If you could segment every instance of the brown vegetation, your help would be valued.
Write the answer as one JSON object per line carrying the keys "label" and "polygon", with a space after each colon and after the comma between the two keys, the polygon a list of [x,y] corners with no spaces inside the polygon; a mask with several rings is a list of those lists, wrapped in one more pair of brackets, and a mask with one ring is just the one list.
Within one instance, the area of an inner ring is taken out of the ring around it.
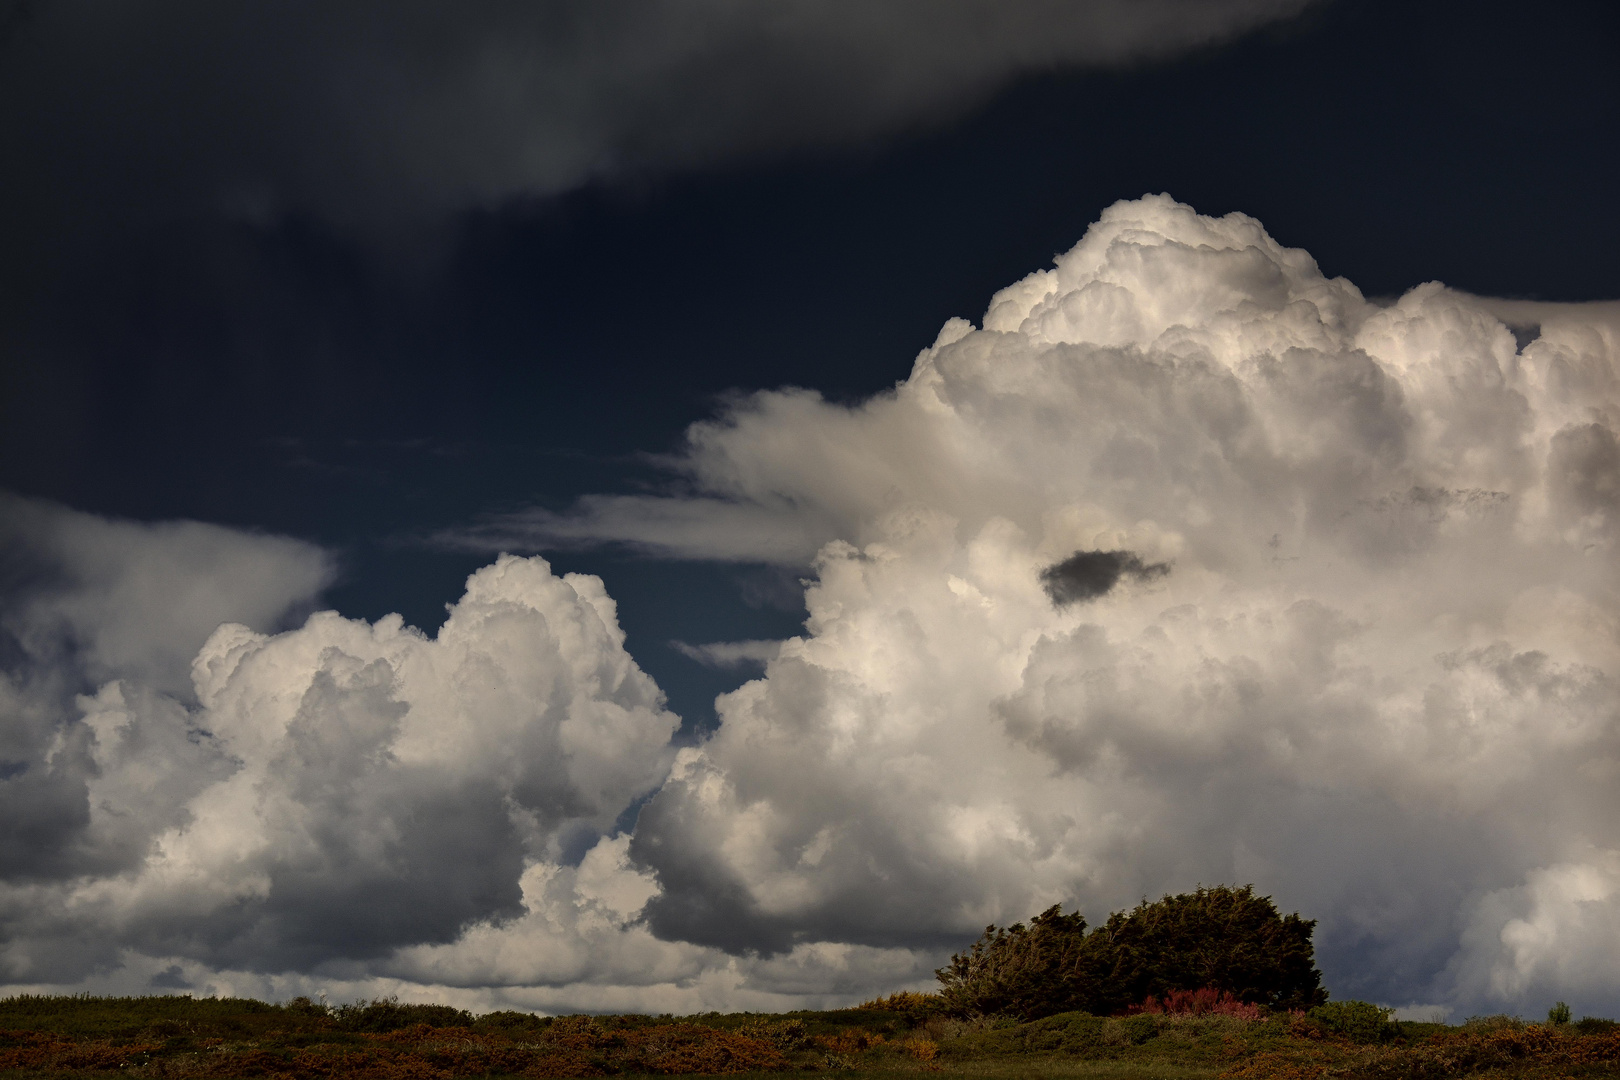
{"label": "brown vegetation", "polygon": [[[312,1032],[267,1031],[259,1039],[117,1037],[77,1038],[52,1032],[0,1030],[0,1071],[23,1071],[39,1077],[114,1072],[129,1076],[246,1078],[315,1077],[336,1080],[438,1080],[474,1076],[584,1077],[623,1074],[690,1075],[784,1070],[789,1061],[769,1039],[692,1023],[615,1023],[590,1017],[567,1017],[532,1030],[476,1030],[470,1026],[436,1027],[421,1023],[385,1032],[345,1031],[334,1022]],[[846,1038],[839,1044],[857,1047],[859,1040]]]}
{"label": "brown vegetation", "polygon": [[1369,1046],[1332,1038],[1296,1038],[1291,1045],[1259,1053],[1221,1073],[1222,1080],[1324,1080],[1329,1077],[1350,1080],[1448,1080],[1455,1077],[1495,1077],[1534,1080],[1584,1076],[1611,1077],[1620,1071],[1620,1033],[1593,1034],[1548,1024],[1527,1024],[1500,1018],[1431,1034],[1426,1038]]}
{"label": "brown vegetation", "polygon": [[1208,988],[1166,995],[1125,1015],[1104,1017],[1075,1012],[1024,1022],[1005,1017],[951,1015],[934,995],[897,995],[853,1009],[784,1015],[714,1014],[685,1018],[625,1016],[545,1018],[511,1011],[474,1017],[452,1008],[383,1001],[333,1008],[301,1000],[277,1006],[255,1001],[175,998],[16,998],[0,1001],[0,1080],[102,1080],[108,1076],[346,1080],[446,1080],[465,1077],[553,1077],[764,1074],[786,1071],[859,1071],[879,1080],[906,1080],[921,1072],[943,1072],[983,1080],[1009,1080],[1032,1075],[1094,1079],[1172,1076],[1190,1080],[1449,1080],[1464,1077],[1540,1080],[1620,1076],[1620,1025],[1594,1018],[1533,1024],[1498,1016],[1455,1027],[1394,1021],[1386,1010],[1363,1002],[1337,1002],[1303,1011],[1268,1011]]}

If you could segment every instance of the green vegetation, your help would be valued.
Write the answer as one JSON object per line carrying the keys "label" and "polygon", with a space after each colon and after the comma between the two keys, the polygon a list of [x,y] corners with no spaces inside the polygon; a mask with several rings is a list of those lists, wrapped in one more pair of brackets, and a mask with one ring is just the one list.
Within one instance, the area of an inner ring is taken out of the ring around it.
{"label": "green vegetation", "polygon": [[1395,1021],[1391,1010],[1361,1001],[1328,1002],[1312,963],[1311,922],[1280,916],[1269,899],[1222,886],[1143,904],[1088,933],[1083,917],[1052,908],[1024,924],[988,929],[979,942],[940,971],[937,994],[900,993],[848,1010],[762,1015],[543,1017],[508,1010],[479,1016],[447,1006],[382,1000],[335,1006],[300,998],[279,1005],[241,999],[46,997],[0,999],[0,1080],[130,1077],[361,1080],[450,1080],[454,1078],[712,1075],[773,1075],[788,1071],[858,1071],[870,1077],[913,1080],[923,1072],[986,1080],[1327,1080],[1447,1080],[1454,1077],[1542,1080],[1620,1075],[1620,1024],[1591,1016],[1574,1022],[1561,1001],[1541,1025],[1507,1017],[1475,1018],[1458,1027]]}
{"label": "green vegetation", "polygon": [[1328,1034],[1338,1035],[1356,1043],[1380,1043],[1389,1042],[1399,1037],[1401,1028],[1392,1019],[1394,1010],[1380,1007],[1361,1001],[1329,1002],[1313,1008],[1306,1015]]}
{"label": "green vegetation", "polygon": [[1209,990],[1270,1009],[1306,1009],[1326,1002],[1311,942],[1315,921],[1280,915],[1270,897],[1255,897],[1252,887],[1217,886],[1141,904],[1132,911],[1116,913],[1090,933],[1081,914],[1064,915],[1057,905],[1030,920],[1007,928],[988,927],[978,942],[937,972],[945,1010],[964,1016],[1009,1015],[1025,1020],[1076,1010],[1104,1016],[1179,992]]}
{"label": "green vegetation", "polygon": [[937,970],[942,1008],[949,1012],[969,1016],[1007,1015],[1027,1020],[1083,1008],[1096,996],[1096,980],[1086,953],[1086,921],[1080,914],[1063,915],[1060,906],[1055,906],[1032,918],[1028,927],[1018,922],[1005,929],[990,925],[968,952],[953,956],[948,966]]}
{"label": "green vegetation", "polygon": [[1506,1017],[1477,1018],[1459,1027],[1393,1021],[1386,1010],[1357,1001],[1258,1017],[1164,1012],[1105,1017],[1070,1012],[1022,1022],[1007,1018],[949,1016],[934,995],[901,994],[849,1010],[784,1014],[710,1014],[688,1017],[540,1017],[512,1011],[473,1016],[446,1006],[377,1001],[333,1008],[301,999],[279,1005],[235,999],[27,997],[0,1000],[0,1078],[204,1077],[325,1078],[332,1080],[451,1080],[458,1077],[773,1074],[789,1071],[858,1071],[865,1076],[913,1080],[922,1072],[989,1080],[1039,1077],[1102,1080],[1301,1080],[1339,1076],[1351,1080],[1426,1080],[1478,1076],[1518,1080],[1611,1076],[1620,1071],[1620,1024],[1592,1017],[1566,1024],[1533,1024]]}

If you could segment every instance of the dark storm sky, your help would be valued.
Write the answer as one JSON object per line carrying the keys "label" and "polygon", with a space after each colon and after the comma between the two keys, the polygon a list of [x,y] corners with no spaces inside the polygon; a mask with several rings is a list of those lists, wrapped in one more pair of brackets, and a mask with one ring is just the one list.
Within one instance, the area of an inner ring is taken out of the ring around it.
{"label": "dark storm sky", "polygon": [[[1482,294],[1568,301],[1618,297],[1620,46],[1613,11],[1597,3],[1357,3],[1340,0],[1222,46],[1122,71],[1059,70],[1024,77],[955,118],[931,117],[833,148],[772,147],[719,161],[641,167],[556,194],[504,200],[424,230],[386,225],[357,232],[296,201],[249,214],[153,198],[143,153],[207,153],[171,131],[163,112],[125,118],[117,136],[76,138],[74,108],[19,100],[29,88],[9,78],[10,105],[62,135],[27,142],[28,162],[11,159],[0,236],[0,488],[97,513],[149,520],[181,517],[293,535],[336,549],[344,572],[326,600],[347,615],[374,618],[392,610],[429,629],[484,555],[442,551],[423,541],[436,530],[523,505],[563,509],[582,493],[648,490],[670,482],[652,461],[730,390],[796,384],[849,400],[894,384],[949,316],[978,319],[990,294],[1067,249],[1110,202],[1161,190],[1209,215],[1241,210],[1371,295],[1394,295],[1426,279]],[[631,650],[689,722],[712,718],[711,697],[739,676],[703,669],[664,643],[784,636],[802,617],[796,592],[765,568],[656,562],[621,552],[548,552],[557,567],[601,574],[618,603]],[[1,62],[17,70],[39,12],[25,2],[9,8]],[[232,113],[229,73],[187,92],[218,96],[221,130],[258,121]]]}

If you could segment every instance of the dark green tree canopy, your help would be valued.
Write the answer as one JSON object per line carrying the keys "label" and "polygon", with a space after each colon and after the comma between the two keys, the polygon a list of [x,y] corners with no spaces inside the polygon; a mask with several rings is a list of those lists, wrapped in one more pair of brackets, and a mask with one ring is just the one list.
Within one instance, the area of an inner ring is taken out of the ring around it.
{"label": "dark green tree canopy", "polygon": [[1141,904],[1131,912],[1118,912],[1089,934],[1081,914],[1063,915],[1058,905],[1031,920],[1030,926],[988,927],[978,942],[936,972],[945,1006],[953,1012],[974,1015],[1004,1014],[1029,1019],[1071,1010],[1107,1015],[1173,990],[1216,989],[1267,1008],[1307,1008],[1327,1001],[1314,960],[1312,937],[1316,921],[1281,915],[1270,898],[1255,896],[1252,886],[1217,886]]}
{"label": "dark green tree canopy", "polygon": [[1051,1003],[1087,1000],[1093,995],[1082,954],[1087,923],[1081,914],[1064,915],[1057,904],[1030,920],[1028,928],[1018,922],[1004,929],[991,925],[968,952],[954,955],[949,965],[936,972],[945,1006],[951,1012],[973,1015],[1002,1014],[1033,1018],[1065,1010],[1048,1008]]}
{"label": "dark green tree canopy", "polygon": [[1098,972],[1105,996],[1099,1003],[1110,1012],[1172,990],[1191,990],[1208,987],[1229,992],[1240,1000],[1275,1008],[1308,1008],[1326,1001],[1314,963],[1313,932],[1316,921],[1280,915],[1271,899],[1254,895],[1253,888],[1219,886],[1142,903],[1130,913],[1116,913],[1094,932],[1086,954],[1105,965]]}

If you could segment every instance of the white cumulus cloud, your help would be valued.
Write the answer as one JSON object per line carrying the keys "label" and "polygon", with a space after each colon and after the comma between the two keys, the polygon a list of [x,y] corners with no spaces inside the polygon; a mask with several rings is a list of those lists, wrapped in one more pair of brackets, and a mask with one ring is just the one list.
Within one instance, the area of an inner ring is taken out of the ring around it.
{"label": "white cumulus cloud", "polygon": [[[682,466],[699,497],[763,519],[752,559],[779,559],[783,527],[819,549],[805,635],[785,643],[763,677],[720,699],[718,733],[678,757],[671,779],[643,811],[630,851],[664,886],[647,911],[659,933],[731,949],[785,949],[804,938],[925,947],[1067,900],[1097,918],[1144,895],[1218,881],[1249,881],[1315,917],[1330,983],[1338,993],[1519,1008],[1608,916],[1557,905],[1553,886],[1620,851],[1614,779],[1620,766],[1615,538],[1620,521],[1616,334],[1603,309],[1538,311],[1539,335],[1523,347],[1487,303],[1431,283],[1380,306],[1240,214],[1212,220],[1161,195],[1112,206],[1071,252],[993,298],[980,327],[953,319],[894,392],[845,408],[803,391],[760,393],[692,430]],[[1052,578],[1061,566],[1113,569],[1062,594]],[[647,498],[642,541],[652,547],[672,501]],[[620,500],[604,537],[634,534],[635,500]],[[1593,1003],[1620,1004],[1620,981],[1589,979]],[[1499,889],[1531,899],[1509,928]],[[736,529],[710,555],[738,558]],[[599,508],[583,506],[572,527],[587,533]]]}
{"label": "white cumulus cloud", "polygon": [[[589,849],[633,800],[660,783],[678,719],[663,708],[661,692],[625,653],[614,604],[595,577],[552,574],[543,560],[507,557],[474,574],[441,630],[431,639],[391,616],[370,624],[322,611],[294,630],[268,636],[232,622],[219,627],[197,653],[192,670],[198,705],[189,708],[132,680],[111,682],[78,702],[84,718],[74,729],[91,759],[84,845],[117,847],[126,857],[120,873],[77,877],[55,884],[11,880],[0,890],[1,962],[10,981],[70,981],[126,949],[252,971],[292,971],[389,955],[396,947],[454,940],[466,925],[521,915],[527,868],[566,861]],[[625,907],[624,885],[599,885],[601,904]]]}

